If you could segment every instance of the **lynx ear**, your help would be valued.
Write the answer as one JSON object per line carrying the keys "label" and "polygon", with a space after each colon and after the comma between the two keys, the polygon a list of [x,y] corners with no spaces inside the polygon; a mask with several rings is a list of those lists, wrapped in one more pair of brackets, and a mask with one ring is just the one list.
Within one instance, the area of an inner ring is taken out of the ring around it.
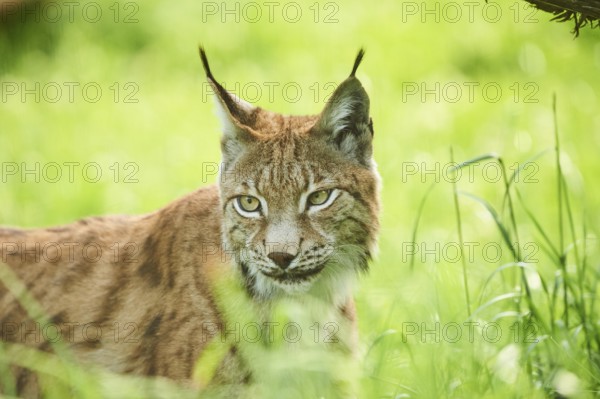
{"label": "lynx ear", "polygon": [[359,81],[354,75],[364,55],[362,48],[358,54],[351,73],[349,77],[339,85],[330,98],[321,114],[316,126],[318,133],[331,145],[349,157],[366,166],[371,166],[373,128],[371,119],[369,115],[369,97]]}
{"label": "lynx ear", "polygon": [[233,161],[249,142],[253,141],[256,134],[252,129],[253,123],[256,118],[256,112],[257,108],[228,91],[216,81],[210,69],[204,49],[201,46],[199,49],[203,67],[209,82],[216,96],[217,109],[222,125],[223,133],[221,144],[224,161],[226,164]]}

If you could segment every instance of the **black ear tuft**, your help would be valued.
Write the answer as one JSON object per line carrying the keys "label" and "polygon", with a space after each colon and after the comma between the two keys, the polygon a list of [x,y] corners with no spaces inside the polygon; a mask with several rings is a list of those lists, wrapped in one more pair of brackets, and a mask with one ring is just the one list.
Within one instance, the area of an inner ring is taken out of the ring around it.
{"label": "black ear tuft", "polygon": [[203,67],[209,82],[211,85],[220,103],[231,117],[241,124],[249,126],[250,119],[251,119],[249,115],[253,109],[253,107],[233,94],[228,92],[222,85],[217,82],[212,74],[204,48],[199,45],[199,52]]}
{"label": "black ear tuft", "polygon": [[358,67],[360,64],[364,56],[365,52],[366,51],[362,48],[361,48],[358,53],[354,63],[353,68],[351,72],[350,77],[354,77]]}
{"label": "black ear tuft", "polygon": [[255,107],[226,90],[222,85],[217,82],[212,74],[204,48],[199,45],[199,53],[208,81],[216,96],[217,109],[222,123],[223,134],[222,139],[222,152],[224,164],[227,164],[233,161],[243,149],[246,144],[254,138],[252,132],[254,119]]}
{"label": "black ear tuft", "polygon": [[212,80],[215,81],[211,71],[204,48],[201,46],[199,46],[199,51],[204,70],[206,74],[207,77]]}

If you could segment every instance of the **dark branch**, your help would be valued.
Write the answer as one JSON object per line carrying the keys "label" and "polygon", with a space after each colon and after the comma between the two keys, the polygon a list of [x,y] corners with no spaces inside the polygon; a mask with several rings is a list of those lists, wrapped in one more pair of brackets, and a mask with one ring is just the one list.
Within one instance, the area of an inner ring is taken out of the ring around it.
{"label": "dark branch", "polygon": [[555,16],[551,19],[562,22],[573,20],[575,24],[573,32],[575,36],[579,36],[579,29],[589,24],[591,28],[600,27],[600,0],[525,0],[530,4],[543,11],[551,13]]}

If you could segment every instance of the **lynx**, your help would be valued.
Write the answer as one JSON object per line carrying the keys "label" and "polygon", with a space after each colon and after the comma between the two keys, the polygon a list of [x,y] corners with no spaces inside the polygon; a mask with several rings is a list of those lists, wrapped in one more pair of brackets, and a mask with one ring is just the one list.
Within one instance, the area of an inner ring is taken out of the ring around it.
{"label": "lynx", "polygon": [[[53,347],[22,301],[24,289],[40,304],[49,323],[59,327],[62,339],[80,362],[99,366],[116,373],[157,376],[184,382],[192,381],[195,364],[207,346],[226,328],[227,295],[219,287],[225,276],[230,276],[265,321],[276,304],[291,298],[306,304],[320,304],[322,309],[347,321],[337,335],[351,337],[340,342],[351,352],[356,336],[355,315],[352,288],[357,277],[366,270],[376,245],[379,205],[379,178],[372,155],[373,125],[369,113],[369,97],[355,74],[365,52],[359,51],[349,77],[338,86],[318,116],[285,116],[251,105],[228,91],[214,78],[202,46],[199,51],[206,75],[215,95],[217,110],[222,123],[222,161],[217,184],[202,188],[152,213],[139,216],[89,217],[61,227],[33,229],[0,228],[0,265],[22,283],[23,290],[0,279],[0,340],[30,346],[50,353]],[[251,368],[233,344],[213,375],[215,381],[249,382],[254,377]],[[29,397],[40,396],[38,376],[24,367],[11,367],[18,394]],[[116,327],[122,335],[132,334],[133,340],[114,340]]]}

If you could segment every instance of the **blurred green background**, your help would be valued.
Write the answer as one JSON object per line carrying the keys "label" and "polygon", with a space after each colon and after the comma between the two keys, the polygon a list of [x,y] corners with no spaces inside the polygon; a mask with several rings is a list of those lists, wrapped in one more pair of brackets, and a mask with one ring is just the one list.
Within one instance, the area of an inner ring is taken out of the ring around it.
{"label": "blurred green background", "polygon": [[[550,15],[533,10],[523,1],[489,2],[381,1],[368,5],[361,1],[233,2],[147,0],[143,2],[40,2],[16,9],[18,2],[0,2],[0,159],[1,163],[0,224],[34,227],[66,223],[90,215],[149,212],[198,187],[215,181],[212,166],[219,161],[219,125],[197,52],[198,44],[205,46],[215,77],[231,90],[262,107],[286,114],[318,114],[336,85],[348,75],[358,48],[364,47],[367,55],[357,74],[370,96],[375,130],[375,157],[383,179],[380,254],[357,291],[362,349],[363,397],[453,397],[541,395],[545,391],[529,381],[523,348],[514,349],[507,329],[499,342],[432,340],[417,334],[401,340],[409,324],[463,322],[468,318],[461,261],[456,261],[457,224],[454,210],[450,148],[457,163],[488,153],[499,154],[511,171],[524,166],[517,187],[551,239],[558,240],[556,170],[552,151],[532,160],[535,156],[554,147],[552,97],[556,93],[558,129],[562,142],[562,163],[580,238],[584,219],[587,224],[591,269],[598,270],[594,233],[600,219],[598,182],[600,138],[600,30],[585,28],[575,40],[569,23],[549,22]],[[492,217],[479,202],[459,195],[464,241],[472,244],[474,254],[465,258],[472,311],[478,304],[515,288],[509,279],[498,279],[484,290],[484,282],[497,267],[513,259],[505,246],[498,256],[483,251],[503,245]],[[462,171],[456,187],[485,199],[498,208],[502,205],[504,191],[496,163],[482,162]],[[590,395],[588,381],[598,381],[597,370],[580,368],[557,356],[552,374],[543,376],[548,386],[557,388],[565,378],[580,390],[561,392],[566,396]],[[529,246],[531,266],[551,279],[557,270],[539,246]],[[437,181],[420,215],[415,266],[409,267],[413,228],[424,194]],[[519,217],[522,243],[535,243],[539,236],[532,224]],[[477,317],[486,323],[510,306],[501,301],[480,312]]]}

